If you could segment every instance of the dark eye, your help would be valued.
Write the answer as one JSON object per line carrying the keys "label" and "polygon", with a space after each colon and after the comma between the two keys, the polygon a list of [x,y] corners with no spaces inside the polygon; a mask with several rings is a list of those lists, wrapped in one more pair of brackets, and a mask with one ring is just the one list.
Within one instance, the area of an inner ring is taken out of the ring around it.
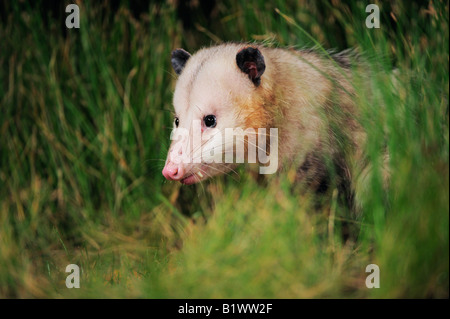
{"label": "dark eye", "polygon": [[208,115],[204,117],[204,122],[206,127],[211,127],[211,128],[215,127],[217,123],[216,122],[216,117],[213,115]]}
{"label": "dark eye", "polygon": [[180,126],[179,125],[179,120],[176,116],[174,122],[176,127]]}

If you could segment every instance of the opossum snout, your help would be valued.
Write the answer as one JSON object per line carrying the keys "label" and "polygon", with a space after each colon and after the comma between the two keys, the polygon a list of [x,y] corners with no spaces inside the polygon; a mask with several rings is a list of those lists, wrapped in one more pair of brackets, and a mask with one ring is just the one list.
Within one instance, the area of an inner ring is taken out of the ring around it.
{"label": "opossum snout", "polygon": [[185,170],[181,163],[179,164],[173,163],[172,161],[168,160],[165,165],[163,169],[162,173],[167,180],[179,181],[183,178],[185,174]]}

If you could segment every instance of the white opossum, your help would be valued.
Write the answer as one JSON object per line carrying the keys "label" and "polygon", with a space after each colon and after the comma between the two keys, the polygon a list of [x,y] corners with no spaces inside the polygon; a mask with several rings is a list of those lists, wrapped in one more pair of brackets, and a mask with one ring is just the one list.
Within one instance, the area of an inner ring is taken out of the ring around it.
{"label": "white opossum", "polygon": [[[228,143],[214,137],[230,128],[253,129],[266,128],[266,140],[270,145],[270,128],[278,128],[278,168],[295,165],[298,179],[306,181],[310,187],[320,191],[326,188],[330,180],[330,174],[339,177],[340,181],[349,184],[352,163],[361,157],[361,145],[366,137],[355,117],[354,89],[351,83],[350,56],[345,52],[328,56],[309,50],[270,48],[260,45],[240,43],[229,43],[203,49],[192,55],[181,49],[173,50],[171,58],[172,65],[178,76],[173,101],[175,112],[173,136],[177,136],[182,129],[188,135],[183,138],[173,139],[162,174],[169,180],[178,181],[184,184],[193,184],[215,175],[225,173],[234,166],[230,163],[203,161],[204,154],[220,150],[213,155],[216,160],[225,154],[237,152],[236,144],[239,140],[245,144],[245,157],[248,158],[247,150],[256,143],[249,143],[249,135],[238,134],[235,142]],[[199,133],[202,139],[201,145],[192,146],[195,132]],[[191,158],[183,161],[182,156]]]}

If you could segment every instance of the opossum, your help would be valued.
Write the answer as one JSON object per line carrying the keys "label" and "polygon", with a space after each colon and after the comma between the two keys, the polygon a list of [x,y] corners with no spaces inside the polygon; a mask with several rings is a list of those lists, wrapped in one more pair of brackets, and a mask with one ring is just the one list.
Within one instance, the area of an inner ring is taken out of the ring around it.
{"label": "opossum", "polygon": [[[355,91],[351,81],[352,75],[351,67],[354,60],[351,53],[325,54],[312,50],[303,50],[272,48],[257,44],[241,43],[227,43],[199,50],[193,55],[182,49],[172,51],[171,62],[178,77],[173,98],[175,116],[172,137],[182,130],[188,135],[183,138],[173,138],[162,173],[167,180],[178,181],[187,185],[196,183],[216,175],[229,172],[236,163],[223,163],[223,157],[227,154],[239,155],[236,144],[239,140],[245,144],[243,157],[249,158],[248,149],[256,144],[259,152],[262,139],[268,144],[266,154],[277,154],[277,171],[294,167],[296,172],[296,181],[303,181],[312,189],[318,192],[326,191],[333,179],[337,180],[337,187],[351,188],[351,173],[353,164],[361,160],[361,151],[365,138],[364,131],[356,119],[357,110],[354,101]],[[266,129],[261,140],[249,142],[251,134],[237,134],[234,142],[224,142],[223,134],[227,128],[257,131],[260,127]],[[276,128],[278,135],[276,149],[271,143],[271,129]],[[193,146],[192,141],[196,131],[202,136],[201,145]],[[213,162],[203,160],[203,155],[219,150],[211,157],[219,161]],[[187,155],[191,159],[184,162],[181,158]],[[264,166],[258,156],[257,163]],[[213,138],[222,134],[222,139]]]}

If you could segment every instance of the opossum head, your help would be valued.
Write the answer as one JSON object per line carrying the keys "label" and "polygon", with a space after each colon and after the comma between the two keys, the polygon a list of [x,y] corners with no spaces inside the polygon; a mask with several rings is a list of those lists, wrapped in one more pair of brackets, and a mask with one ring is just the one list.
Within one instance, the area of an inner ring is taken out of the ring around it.
{"label": "opossum head", "polygon": [[[171,58],[172,65],[178,76],[173,98],[173,103],[175,112],[170,147],[164,168],[162,172],[166,179],[180,182],[184,184],[192,184],[216,175],[230,172],[238,156],[242,157],[246,156],[237,149],[236,144],[239,140],[244,141],[245,146],[243,152],[245,153],[252,134],[256,136],[255,131],[248,130],[267,126],[267,115],[263,107],[262,84],[262,76],[266,67],[263,55],[258,48],[233,45],[225,45],[201,50],[192,56],[182,49],[173,50]],[[231,140],[227,140],[225,134],[227,129],[232,129],[235,135]],[[233,164],[226,160],[227,153],[234,157]],[[239,129],[247,133],[239,134]]]}

